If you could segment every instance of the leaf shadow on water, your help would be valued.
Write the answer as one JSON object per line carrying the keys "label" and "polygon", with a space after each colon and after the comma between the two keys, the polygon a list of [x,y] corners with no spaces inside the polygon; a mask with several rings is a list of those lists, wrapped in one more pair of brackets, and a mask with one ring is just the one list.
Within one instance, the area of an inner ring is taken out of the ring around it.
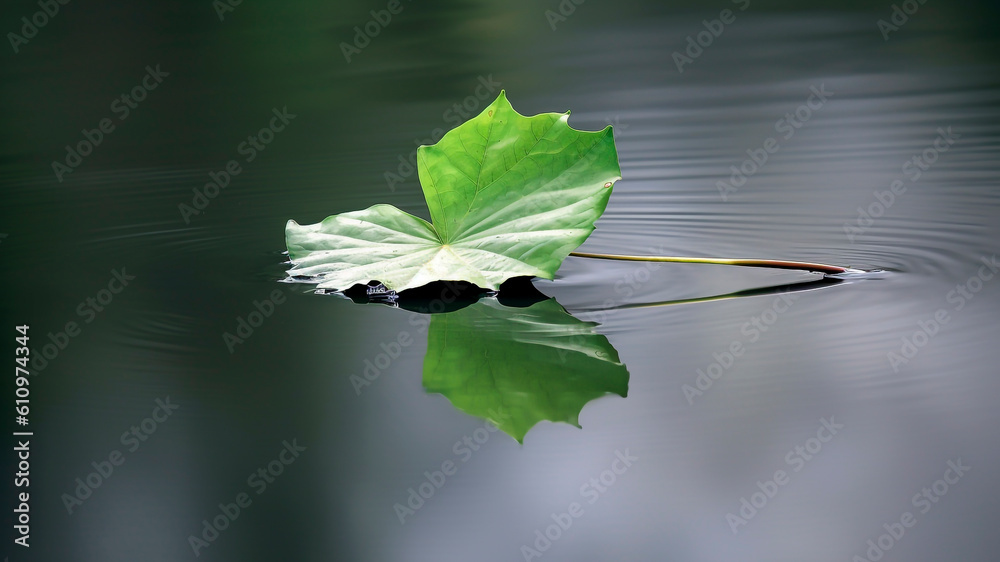
{"label": "leaf shadow on water", "polygon": [[[343,294],[356,302],[383,304],[429,315],[427,352],[423,364],[423,386],[426,392],[444,395],[457,409],[488,421],[521,443],[529,430],[541,420],[566,423],[579,427],[579,415],[586,403],[606,395],[628,396],[629,373],[611,342],[596,330],[600,324],[581,320],[568,312],[555,299],[539,292],[527,277],[509,280],[499,291],[485,291],[467,283],[440,283],[396,294],[374,284],[368,287],[357,286]],[[622,304],[611,308],[579,309],[581,313],[607,310],[657,307],[814,290],[846,282],[839,279],[825,278],[817,280],[734,292],[712,296],[670,301]]]}

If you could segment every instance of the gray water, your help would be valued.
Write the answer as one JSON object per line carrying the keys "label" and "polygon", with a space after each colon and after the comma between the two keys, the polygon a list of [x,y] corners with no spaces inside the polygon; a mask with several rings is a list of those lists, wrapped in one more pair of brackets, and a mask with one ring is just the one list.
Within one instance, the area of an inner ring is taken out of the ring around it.
{"label": "gray water", "polygon": [[[876,22],[892,18],[892,4],[839,4],[806,8],[752,2],[664,6],[591,0],[551,26],[545,15],[557,2],[486,5],[456,2],[410,2],[348,63],[341,48],[385,3],[263,5],[245,1],[219,20],[211,3],[106,7],[68,3],[3,67],[4,135],[0,149],[4,329],[28,323],[33,359],[64,342],[32,367],[29,423],[31,455],[30,495],[30,549],[5,542],[11,560],[537,560],[568,560],[801,561],[998,560],[997,335],[1000,283],[991,266],[1000,236],[1000,132],[994,7],[928,1],[885,39]],[[567,258],[556,279],[533,284],[608,340],[629,372],[627,397],[603,396],[583,407],[578,424],[541,422],[519,442],[422,387],[427,316],[313,293],[309,285],[285,284],[283,227],[385,202],[427,218],[416,174],[387,182],[416,145],[458,124],[454,103],[474,115],[501,89],[521,114],[572,110],[570,125],[587,131],[613,124],[623,176],[584,251],[816,261],[880,271],[821,284],[815,274],[699,265],[648,265]],[[679,73],[673,55],[727,7],[736,19]],[[106,117],[116,127],[61,181],[51,166]],[[178,209],[233,158],[242,169],[198,215]],[[239,146],[284,109],[294,116],[250,162]],[[251,502],[206,547],[191,543],[237,497]],[[112,101],[137,86],[156,64],[164,75],[127,114]],[[67,500],[116,450],[122,462],[85,499]],[[351,380],[401,338],[409,342],[366,387]],[[241,344],[225,338],[266,299],[274,308]],[[4,29],[15,32],[37,4],[5,6]],[[427,481],[443,483],[411,513],[400,510]],[[253,473],[269,464],[282,472],[269,483]],[[731,165],[753,171],[736,186]],[[168,398],[177,408],[167,417],[156,406]]]}

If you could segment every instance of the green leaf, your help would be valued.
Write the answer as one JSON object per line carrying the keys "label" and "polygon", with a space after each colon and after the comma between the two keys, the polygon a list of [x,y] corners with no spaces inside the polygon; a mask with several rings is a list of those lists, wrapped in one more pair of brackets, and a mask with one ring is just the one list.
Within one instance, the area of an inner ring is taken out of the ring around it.
{"label": "green leaf", "polygon": [[584,322],[570,315],[552,298],[524,308],[504,307],[494,300],[488,299],[457,311],[432,316],[429,328],[427,353],[424,361],[423,384],[427,391],[444,395],[459,409],[469,414],[488,419],[520,443],[531,427],[542,420],[568,423],[579,427],[578,416],[584,405],[594,399],[609,394],[627,396],[629,373],[607,338],[594,331],[595,323]]}
{"label": "green leaf", "polygon": [[388,205],[375,205],[368,209],[331,216],[318,224],[300,225],[291,219],[286,225],[286,243],[292,265],[288,275],[318,284],[323,289],[345,290],[356,284],[380,281],[391,290],[402,291],[436,281],[465,281],[494,290],[504,281],[516,276],[533,276],[552,279],[564,258],[586,240],[605,209],[615,181],[621,177],[611,126],[599,132],[581,132],[568,126],[568,114],[546,113],[527,118],[515,112],[503,93],[479,115],[447,133],[436,145],[420,147],[417,152],[418,174],[433,224]]}

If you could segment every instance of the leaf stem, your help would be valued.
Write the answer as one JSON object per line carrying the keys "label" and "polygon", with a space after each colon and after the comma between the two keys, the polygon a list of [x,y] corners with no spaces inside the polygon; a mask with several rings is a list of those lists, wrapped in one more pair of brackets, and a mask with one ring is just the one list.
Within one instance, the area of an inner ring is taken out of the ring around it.
{"label": "leaf stem", "polygon": [[570,256],[599,259],[626,261],[638,261],[705,264],[768,268],[798,270],[804,270],[812,272],[828,274],[860,273],[860,270],[831,265],[806,262],[753,259],[734,259],[683,257],[659,256],[639,256],[575,252],[570,252]]}

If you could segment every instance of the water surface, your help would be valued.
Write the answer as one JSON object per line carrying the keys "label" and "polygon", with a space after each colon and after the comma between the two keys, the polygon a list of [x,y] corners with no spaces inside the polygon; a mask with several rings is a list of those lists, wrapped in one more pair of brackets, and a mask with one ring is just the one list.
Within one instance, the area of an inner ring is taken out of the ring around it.
{"label": "water surface", "polygon": [[[2,90],[8,122],[2,146],[4,319],[30,325],[35,352],[73,321],[81,331],[32,377],[32,549],[11,559],[184,560],[196,558],[189,539],[242,492],[253,501],[197,558],[212,560],[523,560],[575,501],[580,514],[542,553],[545,560],[835,561],[861,556],[908,510],[917,522],[884,553],[884,560],[996,560],[998,471],[996,350],[1000,283],[989,266],[1000,238],[998,87],[993,8],[928,2],[885,42],[875,22],[892,14],[890,5],[807,10],[750,5],[703,53],[679,73],[671,54],[728,4],[690,6],[683,10],[594,0],[551,29],[543,13],[558,3],[490,7],[454,2],[410,3],[350,64],[340,48],[380,5],[274,7],[243,3],[220,22],[209,4],[104,8],[69,4],[5,66]],[[585,405],[575,426],[542,422],[518,442],[422,387],[428,322],[411,312],[313,294],[307,285],[284,284],[283,226],[386,202],[427,217],[415,173],[390,186],[386,179],[417,145],[454,125],[454,103],[483,108],[501,86],[521,114],[572,109],[571,126],[592,131],[614,124],[623,177],[584,251],[806,260],[884,271],[827,285],[811,274],[692,265],[647,266],[568,258],[554,281],[535,281],[535,286],[606,338],[629,373],[627,398],[611,394]],[[58,182],[51,163],[107,116],[118,125],[75,170]],[[179,207],[234,158],[242,170],[201,213],[184,217]],[[158,64],[170,75],[122,121],[109,105]],[[126,460],[70,514],[63,498],[116,449]],[[180,407],[133,451],[121,438],[167,397]],[[239,146],[285,107],[294,117],[250,163]],[[263,489],[249,477],[293,442],[306,449]],[[455,471],[412,514],[395,508],[448,463]],[[718,187],[771,137],[778,147],[734,190]],[[367,387],[350,382],[404,335],[408,342]],[[269,300],[274,310],[239,344],[223,337]],[[86,304],[115,278],[115,270],[136,278],[99,311]],[[943,491],[949,460],[972,468]],[[777,489],[751,516],[740,500]],[[35,7],[23,4],[4,20],[11,26]],[[774,287],[803,289],[705,299]],[[879,217],[859,220],[859,207]]]}

